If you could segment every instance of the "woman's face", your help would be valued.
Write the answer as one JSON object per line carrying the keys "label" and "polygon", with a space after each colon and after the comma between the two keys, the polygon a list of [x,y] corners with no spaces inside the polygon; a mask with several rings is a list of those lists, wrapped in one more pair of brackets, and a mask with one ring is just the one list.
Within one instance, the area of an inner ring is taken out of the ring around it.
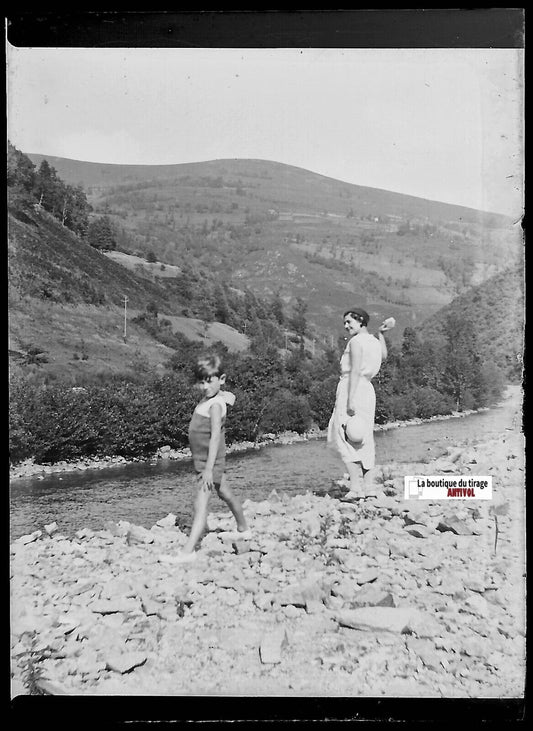
{"label": "woman's face", "polygon": [[351,314],[347,314],[344,318],[344,327],[347,332],[351,336],[358,334],[361,330],[363,326],[361,322],[353,317]]}

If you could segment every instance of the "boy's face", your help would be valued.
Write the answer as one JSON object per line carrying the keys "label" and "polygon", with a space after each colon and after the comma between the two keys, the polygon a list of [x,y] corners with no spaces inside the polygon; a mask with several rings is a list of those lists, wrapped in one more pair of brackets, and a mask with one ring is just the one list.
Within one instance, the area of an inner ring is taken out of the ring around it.
{"label": "boy's face", "polygon": [[210,398],[214,396],[219,392],[222,385],[224,385],[226,378],[226,374],[221,374],[220,376],[216,375],[207,376],[204,380],[197,383],[197,386],[203,394],[205,398]]}

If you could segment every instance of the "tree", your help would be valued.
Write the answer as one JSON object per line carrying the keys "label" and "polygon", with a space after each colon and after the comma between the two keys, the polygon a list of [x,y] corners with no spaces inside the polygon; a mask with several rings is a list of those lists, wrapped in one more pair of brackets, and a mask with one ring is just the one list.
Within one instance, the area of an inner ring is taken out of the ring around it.
{"label": "tree", "polygon": [[74,187],[66,186],[64,204],[64,218],[63,222],[68,228],[81,237],[85,236],[87,232],[89,223],[88,218],[88,213],[92,210],[92,206],[88,203],[85,192],[81,186]]}
{"label": "tree", "polygon": [[308,308],[307,302],[300,297],[298,297],[294,306],[293,314],[290,322],[296,333],[300,338],[300,342],[303,343],[304,337],[307,331],[307,321],[305,316]]}
{"label": "tree", "polygon": [[457,410],[473,406],[473,396],[478,386],[481,362],[478,347],[476,331],[473,322],[467,316],[453,313],[447,316],[444,322],[444,333],[446,340],[446,346],[444,356],[445,367],[444,372],[445,383],[448,391],[454,400]]}
{"label": "tree", "polygon": [[87,233],[87,240],[89,244],[95,248],[102,250],[114,250],[116,247],[116,232],[113,224],[108,216],[102,216],[91,221],[88,226]]}
{"label": "tree", "polygon": [[8,142],[7,177],[7,186],[31,193],[33,190],[35,182],[35,166],[29,158]]}
{"label": "tree", "polygon": [[214,297],[215,303],[214,316],[217,321],[222,323],[229,324],[231,317],[230,309],[227,296],[223,286],[219,283],[217,283],[214,289]]}
{"label": "tree", "polygon": [[59,179],[56,169],[50,165],[45,158],[41,163],[36,174],[35,181],[35,192],[38,199],[43,208],[57,218],[61,218],[65,203],[64,186],[63,182]]}
{"label": "tree", "polygon": [[285,317],[283,307],[283,301],[280,294],[280,290],[277,290],[273,298],[271,306],[271,311],[272,315],[275,319],[279,325],[284,325],[285,321]]}

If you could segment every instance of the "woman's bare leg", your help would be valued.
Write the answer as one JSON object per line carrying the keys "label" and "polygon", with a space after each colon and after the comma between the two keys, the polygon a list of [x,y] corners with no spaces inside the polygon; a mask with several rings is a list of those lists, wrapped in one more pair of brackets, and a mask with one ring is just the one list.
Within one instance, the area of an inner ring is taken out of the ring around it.
{"label": "woman's bare leg", "polygon": [[377,497],[378,494],[376,482],[376,468],[367,469],[363,468],[363,480],[365,496],[370,497]]}
{"label": "woman's bare leg", "polygon": [[349,494],[356,496],[362,496],[362,468],[360,462],[352,462],[350,463],[345,463],[346,468],[349,474],[350,481]]}

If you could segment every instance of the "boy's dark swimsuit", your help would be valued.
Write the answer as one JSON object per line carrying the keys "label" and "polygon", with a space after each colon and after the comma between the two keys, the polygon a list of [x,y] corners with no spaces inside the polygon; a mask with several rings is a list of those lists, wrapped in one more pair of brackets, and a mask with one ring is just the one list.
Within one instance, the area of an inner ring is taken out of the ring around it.
{"label": "boy's dark swimsuit", "polygon": [[194,411],[189,426],[189,441],[195,470],[200,474],[205,468],[207,461],[211,431],[210,408],[216,403],[220,404],[222,409],[221,432],[220,441],[213,469],[213,480],[214,484],[220,484],[224,472],[226,448],[225,439],[225,427],[227,404],[233,404],[236,398],[232,393],[225,391],[219,391],[216,395],[205,401],[200,402]]}

